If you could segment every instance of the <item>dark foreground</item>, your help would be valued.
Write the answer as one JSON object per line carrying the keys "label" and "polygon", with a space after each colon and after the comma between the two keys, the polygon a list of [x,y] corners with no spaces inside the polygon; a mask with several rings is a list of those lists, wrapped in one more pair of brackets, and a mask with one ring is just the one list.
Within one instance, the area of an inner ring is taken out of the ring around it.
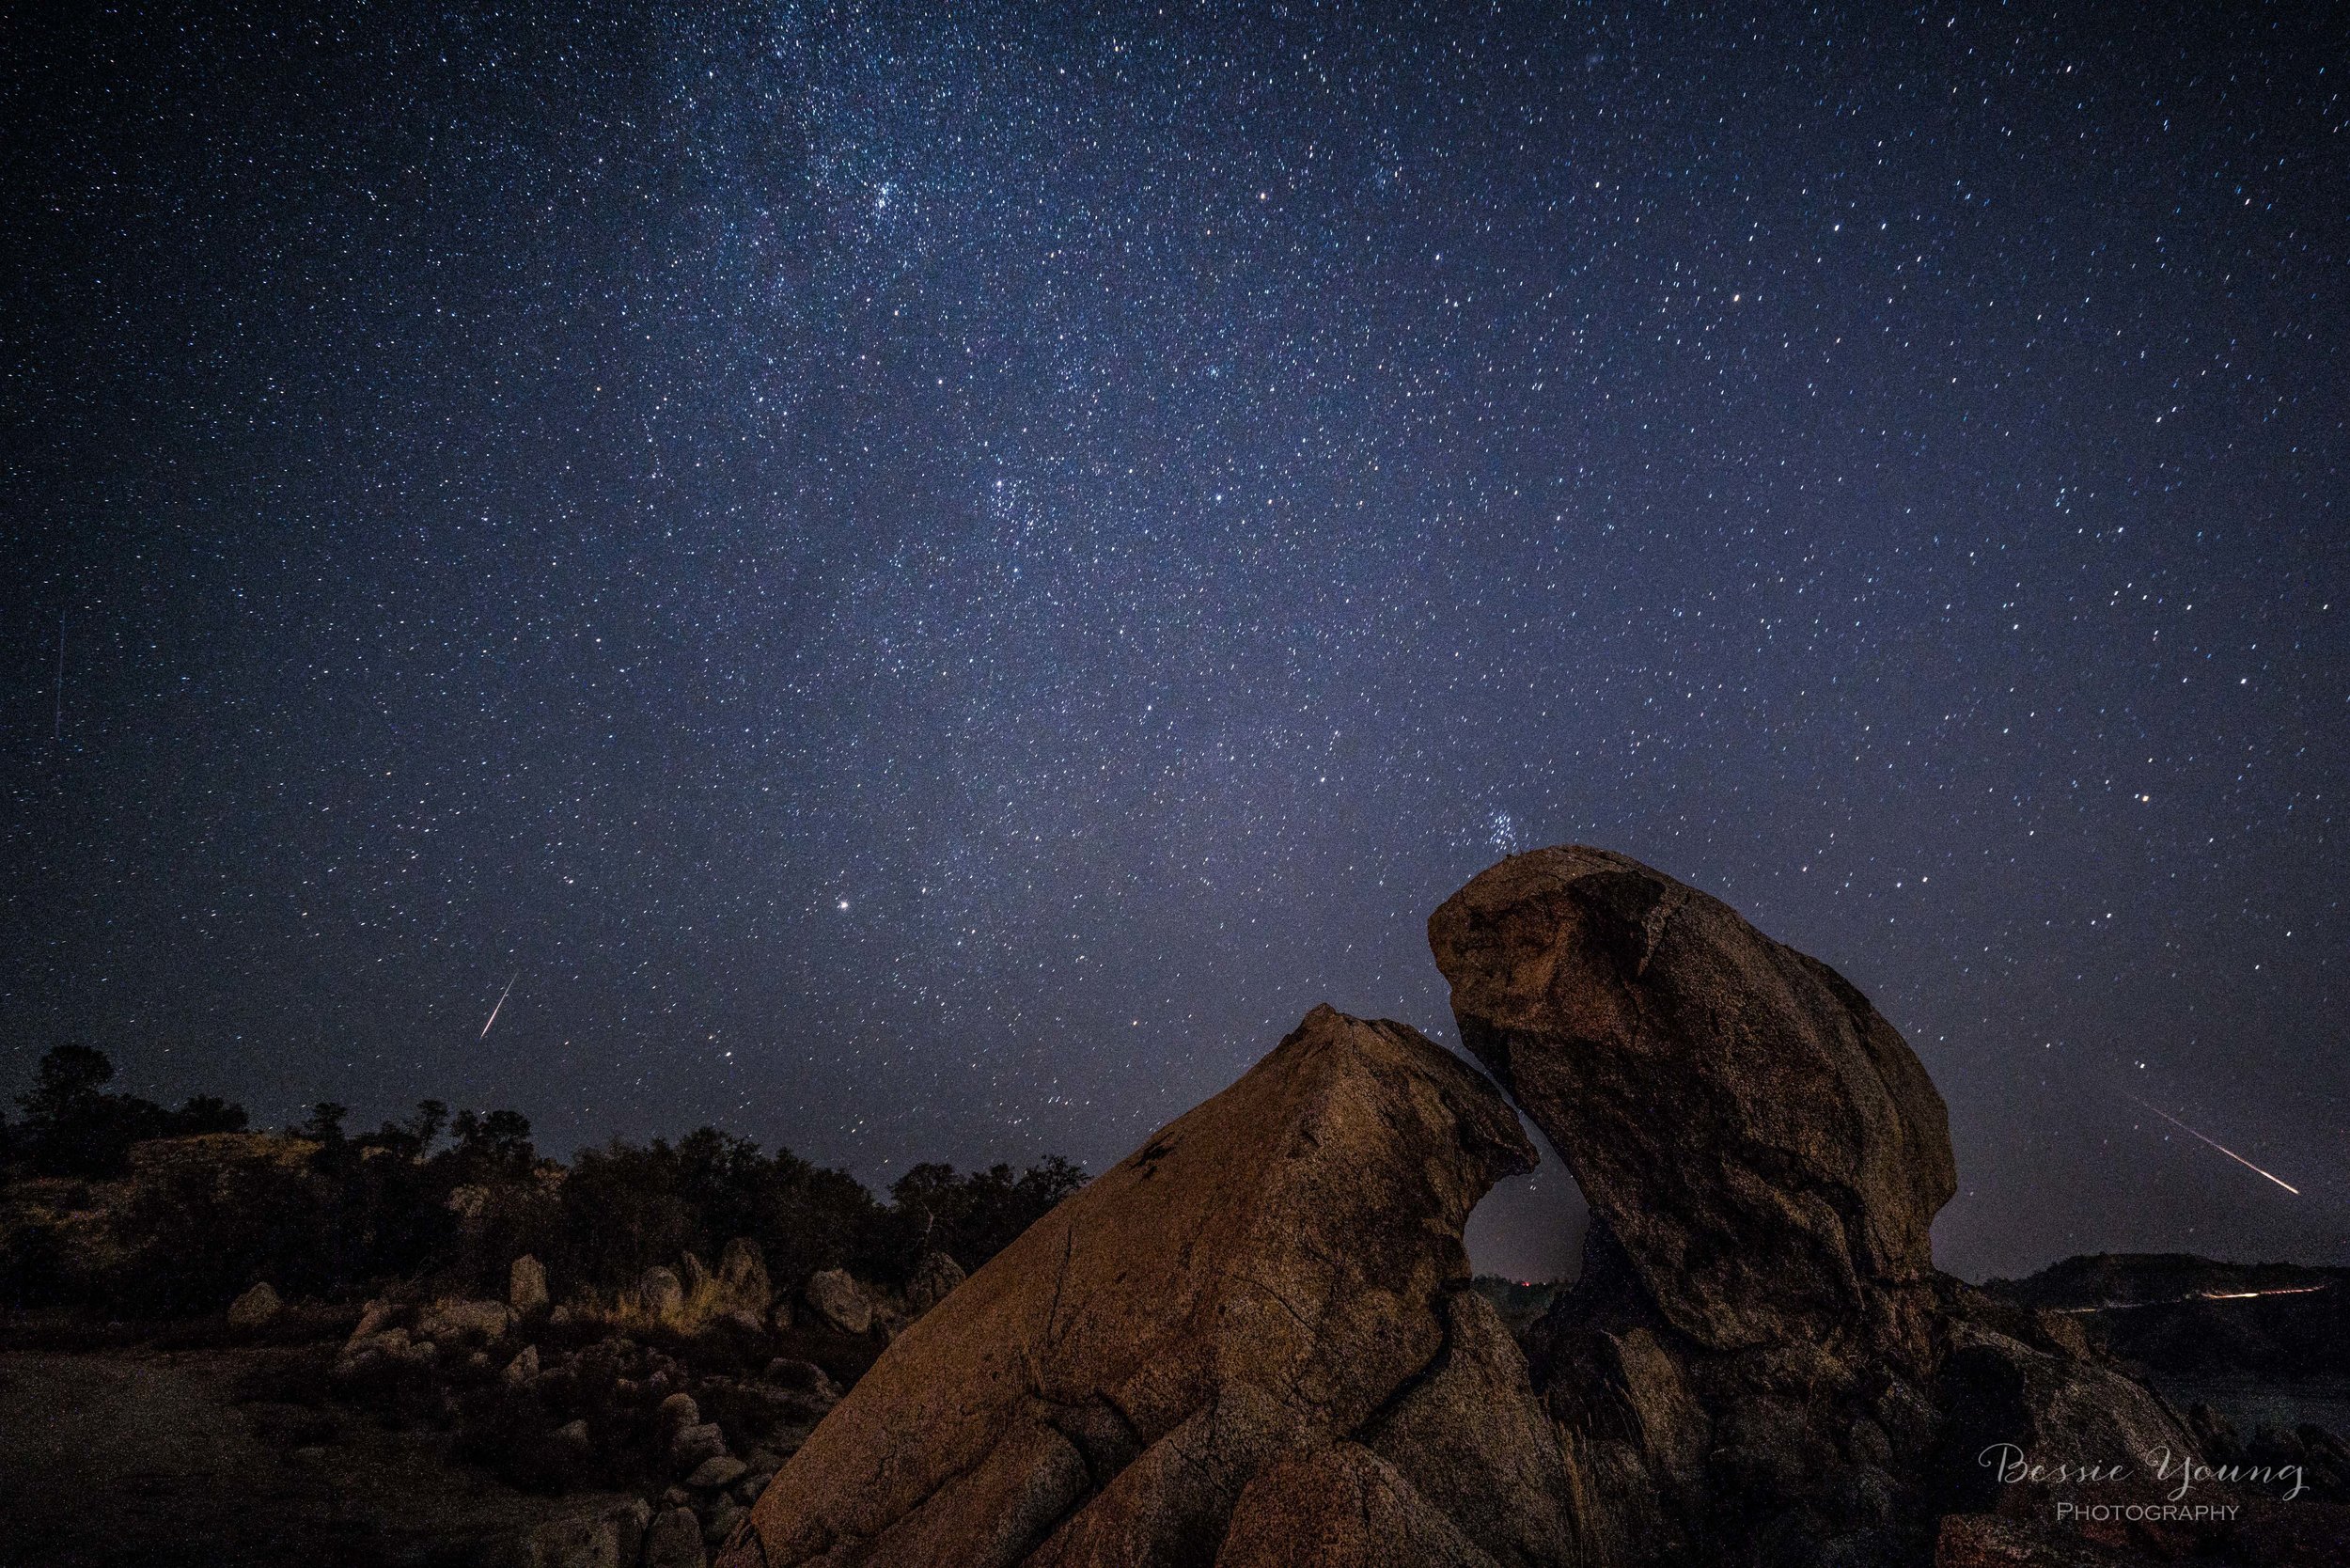
{"label": "dark foreground", "polygon": [[0,1354],[0,1563],[11,1568],[143,1568],[147,1565],[329,1563],[350,1568],[527,1564],[540,1532],[592,1519],[626,1498],[601,1493],[545,1497],[524,1494],[449,1456],[446,1442],[426,1434],[389,1431],[357,1412],[241,1398],[241,1390],[278,1350]]}

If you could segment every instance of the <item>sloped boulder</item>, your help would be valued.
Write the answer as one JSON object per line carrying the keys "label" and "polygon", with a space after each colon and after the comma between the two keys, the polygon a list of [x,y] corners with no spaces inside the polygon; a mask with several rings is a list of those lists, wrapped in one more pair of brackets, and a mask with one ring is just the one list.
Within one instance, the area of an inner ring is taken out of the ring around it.
{"label": "sloped boulder", "polygon": [[[1239,1082],[1162,1129],[1131,1156],[1054,1210],[901,1334],[777,1475],[721,1554],[727,1568],[791,1568],[817,1562],[875,1568],[1099,1568],[1226,1562],[1421,1561],[1483,1568],[1492,1559],[1444,1505],[1486,1482],[1473,1464],[1425,1438],[1465,1385],[1512,1374],[1507,1355],[1452,1305],[1468,1270],[1460,1232],[1471,1207],[1498,1178],[1532,1168],[1533,1152],[1509,1108],[1475,1072],[1402,1025],[1354,1019],[1321,1007]],[[1332,1479],[1383,1519],[1403,1519],[1416,1556],[1333,1556],[1314,1536],[1322,1521],[1275,1473],[1289,1464]],[[1433,1406],[1427,1421],[1410,1415],[1416,1397]]]}
{"label": "sloped boulder", "polygon": [[1550,1137],[1668,1323],[1706,1349],[1735,1350],[1799,1340],[1919,1365],[1931,1359],[1931,1220],[1956,1189],[1944,1105],[1920,1063],[1890,1024],[1830,967],[1762,934],[1727,905],[1620,854],[1572,845],[1514,855],[1479,875],[1432,915],[1428,933],[1465,1043]]}

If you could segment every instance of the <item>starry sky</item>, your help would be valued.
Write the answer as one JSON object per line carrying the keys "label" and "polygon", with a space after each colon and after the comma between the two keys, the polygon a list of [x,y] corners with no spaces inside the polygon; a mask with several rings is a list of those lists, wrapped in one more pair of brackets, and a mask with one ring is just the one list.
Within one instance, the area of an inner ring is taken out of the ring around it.
{"label": "starry sky", "polygon": [[[530,8],[368,5],[329,23],[220,6],[9,18],[0,62],[0,1090],[68,1038],[103,1045],[139,1093],[228,1092],[273,1124],[333,1097],[370,1123],[424,1095],[525,1110],[549,1149],[717,1123],[886,1184],[916,1159],[1108,1162],[1246,1068],[1318,1000],[1452,1037],[1424,917],[1503,852],[1570,839],[1621,848],[1714,893],[1858,982],[1911,1040],[1949,1100],[1962,1190],[1935,1229],[1942,1263],[1975,1278],[2105,1247],[2350,1262],[2350,1037],[2341,792],[2349,784],[2350,30],[2331,6],[1078,6],[976,4]],[[1491,1199],[1471,1229],[1480,1263],[1536,1278],[1571,1269],[1580,1204],[1556,1164]],[[2290,1195],[2150,1113],[2162,1109],[2300,1188]]]}

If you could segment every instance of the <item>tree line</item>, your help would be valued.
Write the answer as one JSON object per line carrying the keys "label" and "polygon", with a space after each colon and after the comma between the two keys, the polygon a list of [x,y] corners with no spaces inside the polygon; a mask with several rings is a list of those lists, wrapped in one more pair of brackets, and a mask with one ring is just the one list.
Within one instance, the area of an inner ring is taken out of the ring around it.
{"label": "tree line", "polygon": [[[510,1260],[525,1251],[540,1258],[557,1293],[620,1291],[653,1264],[674,1265],[689,1251],[710,1262],[734,1235],[756,1239],[779,1283],[838,1265],[883,1284],[899,1283],[926,1251],[942,1251],[973,1271],[1085,1181],[1082,1169],[1056,1155],[1017,1172],[1006,1163],[965,1173],[941,1163],[917,1164],[879,1198],[851,1174],[713,1127],[641,1143],[621,1139],[577,1152],[567,1166],[540,1154],[527,1118],[510,1109],[452,1111],[443,1101],[422,1100],[410,1117],[353,1134],[345,1105],[321,1102],[293,1133],[316,1146],[305,1157],[162,1163],[112,1197],[102,1244],[41,1204],[12,1203],[0,1244],[0,1300],[16,1307],[104,1305],[110,1312],[166,1316],[211,1312],[260,1278],[285,1294],[338,1302],[379,1294],[404,1281],[454,1292],[499,1294]],[[104,1183],[130,1173],[133,1147],[147,1140],[249,1130],[245,1109],[214,1096],[194,1096],[177,1109],[109,1089],[115,1072],[102,1051],[67,1044],[44,1056],[16,1121],[0,1121],[0,1174]]]}

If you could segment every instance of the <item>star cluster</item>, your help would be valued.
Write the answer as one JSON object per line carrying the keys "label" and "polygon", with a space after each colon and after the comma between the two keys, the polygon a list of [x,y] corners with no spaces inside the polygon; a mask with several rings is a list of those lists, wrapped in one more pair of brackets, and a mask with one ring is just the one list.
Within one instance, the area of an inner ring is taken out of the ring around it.
{"label": "star cluster", "polygon": [[[1963,1188],[1936,1231],[1945,1262],[1976,1275],[2103,1247],[2350,1258],[2340,805],[2350,750],[2350,563],[2342,511],[2350,400],[2350,61],[2323,8],[1073,7],[369,8],[332,20],[138,8],[11,24],[1,320],[0,1054],[14,1079],[62,1039],[102,1043],[144,1092],[230,1091],[271,1121],[328,1096],[378,1115],[424,1094],[524,1108],[547,1147],[717,1122],[885,1182],[915,1159],[1111,1158],[1249,1063],[1318,1000],[1448,1033],[1425,913],[1501,853],[1567,839],[1620,847],[1712,892],[1860,983],[1914,1043],[1950,1101]],[[1555,1165],[1480,1213],[1480,1258],[1521,1275],[1569,1267],[1574,1199]],[[2144,1113],[2135,1095],[2295,1178],[2296,1202]]]}

